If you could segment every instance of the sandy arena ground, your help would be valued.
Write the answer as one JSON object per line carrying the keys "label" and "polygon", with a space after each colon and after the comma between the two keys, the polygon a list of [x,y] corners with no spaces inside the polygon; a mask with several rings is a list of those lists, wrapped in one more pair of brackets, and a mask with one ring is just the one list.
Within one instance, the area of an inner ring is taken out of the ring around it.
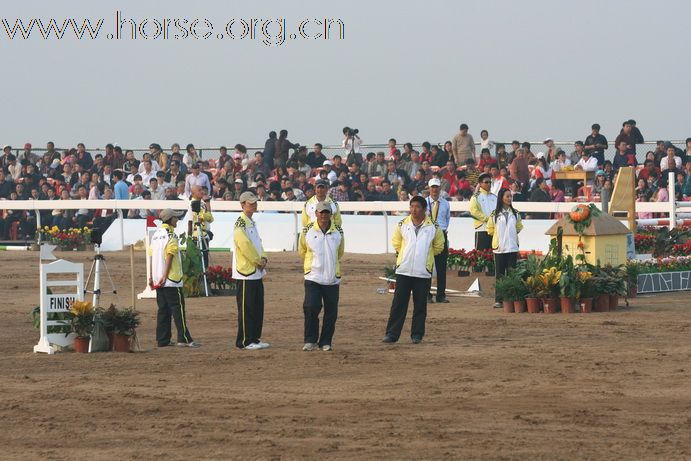
{"label": "sandy arena ground", "polygon": [[[248,352],[235,349],[236,317],[235,297],[188,300],[189,328],[202,349],[154,348],[155,300],[138,301],[144,322],[138,332],[144,353],[59,354],[50,356],[31,353],[38,337],[26,314],[38,301],[38,253],[0,252],[0,291],[4,300],[0,308],[3,325],[0,386],[0,459],[392,459],[691,459],[691,305],[688,293],[641,297],[614,313],[582,315],[506,314],[490,308],[491,283],[484,280],[485,298],[455,298],[450,305],[429,305],[426,337],[421,346],[409,343],[410,314],[400,343],[392,346],[380,343],[392,297],[375,293],[382,284],[377,278],[392,256],[346,255],[334,352],[302,352],[302,280],[296,253],[271,254],[263,339],[273,344],[270,350]],[[130,302],[128,253],[107,253],[107,262],[119,288],[121,306]],[[139,251],[137,258],[137,290],[144,288],[144,257]],[[61,255],[90,268],[89,253],[68,253]],[[472,280],[451,275],[450,288],[466,289]],[[212,263],[229,265],[229,254],[212,254]]]}

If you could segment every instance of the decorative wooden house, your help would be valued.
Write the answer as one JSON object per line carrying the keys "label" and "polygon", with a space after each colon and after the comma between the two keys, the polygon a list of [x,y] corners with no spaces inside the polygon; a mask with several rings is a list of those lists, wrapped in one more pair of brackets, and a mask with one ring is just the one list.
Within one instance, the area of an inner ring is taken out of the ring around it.
{"label": "decorative wooden house", "polygon": [[[627,236],[631,231],[617,219],[604,213],[597,216],[592,216],[590,225],[584,231],[580,240],[583,244],[583,248],[586,262],[594,265],[599,261],[602,266],[608,264],[615,265],[624,264],[627,260]],[[560,226],[563,230],[562,237],[562,246],[563,254],[570,254],[575,258],[581,251],[578,246],[580,236],[566,215],[548,229],[545,234],[556,237]]]}

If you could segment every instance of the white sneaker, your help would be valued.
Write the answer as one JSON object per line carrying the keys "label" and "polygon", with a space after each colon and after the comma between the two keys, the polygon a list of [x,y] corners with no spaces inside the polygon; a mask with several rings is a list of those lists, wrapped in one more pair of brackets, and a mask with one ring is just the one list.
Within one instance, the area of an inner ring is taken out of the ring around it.
{"label": "white sneaker", "polygon": [[197,342],[191,341],[193,342],[186,343],[182,342],[178,342],[176,345],[179,347],[184,347],[197,348],[201,347],[201,344]]}
{"label": "white sneaker", "polygon": [[262,347],[261,347],[259,343],[252,343],[244,347],[244,350],[259,350],[264,348]]}
{"label": "white sneaker", "polygon": [[312,351],[318,349],[318,345],[315,343],[305,343],[302,350],[305,351]]}
{"label": "white sneaker", "polygon": [[261,341],[258,343],[257,343],[262,349],[269,348],[271,344]]}
{"label": "white sneaker", "polygon": [[331,345],[330,345],[327,344],[322,346],[322,351],[332,351],[333,349]]}

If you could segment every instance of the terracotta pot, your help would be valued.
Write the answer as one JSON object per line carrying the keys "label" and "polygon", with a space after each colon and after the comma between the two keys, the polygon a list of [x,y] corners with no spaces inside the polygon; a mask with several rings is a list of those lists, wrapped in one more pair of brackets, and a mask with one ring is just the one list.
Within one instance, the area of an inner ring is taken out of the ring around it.
{"label": "terracotta pot", "polygon": [[526,302],[523,298],[523,300],[514,300],[513,304],[515,313],[522,313],[526,312]]}
{"label": "terracotta pot", "polygon": [[609,297],[609,311],[615,311],[618,305],[619,299],[619,295],[614,295],[610,294]]}
{"label": "terracotta pot", "polygon": [[538,298],[526,298],[527,310],[528,313],[539,313],[540,311],[541,306],[540,299]]}
{"label": "terracotta pot", "polygon": [[575,299],[570,297],[561,297],[560,300],[561,313],[568,314],[575,313]]}
{"label": "terracotta pot", "polygon": [[461,277],[465,277],[470,276],[470,271],[466,270],[459,270],[458,272],[458,276]]}
{"label": "terracotta pot", "polygon": [[130,336],[118,334],[114,334],[113,349],[116,352],[130,352]]}
{"label": "terracotta pot", "polygon": [[544,313],[553,314],[557,312],[557,306],[558,300],[555,298],[543,298],[543,307]]}
{"label": "terracotta pot", "polygon": [[609,312],[609,294],[601,294],[596,297],[593,307],[594,312]]}
{"label": "terracotta pot", "polygon": [[505,300],[502,302],[504,314],[505,313],[513,313],[514,311],[514,305],[513,301],[507,300]]}
{"label": "terracotta pot", "polygon": [[73,347],[75,351],[75,352],[82,353],[88,353],[90,338],[91,337],[85,337],[79,336],[81,337],[76,337],[74,340]]}
{"label": "terracotta pot", "polygon": [[636,298],[637,296],[637,286],[633,285],[630,285],[628,289],[628,298]]}
{"label": "terracotta pot", "polygon": [[583,313],[591,313],[592,309],[593,299],[591,298],[584,298],[580,300],[580,312]]}
{"label": "terracotta pot", "polygon": [[392,281],[388,282],[388,289],[391,290],[395,290],[396,286],[396,282],[390,282]]}

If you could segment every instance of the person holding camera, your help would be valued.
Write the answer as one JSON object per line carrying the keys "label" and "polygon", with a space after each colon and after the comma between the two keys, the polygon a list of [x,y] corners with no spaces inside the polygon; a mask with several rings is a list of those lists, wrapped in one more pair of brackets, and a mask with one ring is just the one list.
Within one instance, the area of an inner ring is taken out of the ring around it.
{"label": "person holding camera", "polygon": [[[175,230],[178,220],[184,213],[183,211],[175,211],[171,209],[165,209],[160,212],[159,217],[163,223],[152,236],[148,255],[151,259],[151,275],[148,282],[151,288],[156,291],[156,297],[158,306],[156,336],[158,347],[164,347],[173,345],[197,348],[201,345],[193,341],[186,322],[185,305],[183,290],[183,281],[182,260]],[[177,331],[177,342],[171,342],[171,315],[174,320]]]}
{"label": "person holding camera", "polygon": [[352,129],[346,126],[343,129],[344,138],[342,142],[342,146],[345,150],[347,156],[346,161],[346,165],[350,166],[351,164],[356,163],[360,166],[363,162],[363,157],[360,151],[360,148],[362,141],[358,134],[360,130],[356,129]]}
{"label": "person holding camera", "polygon": [[209,243],[213,238],[213,234],[209,229],[210,225],[214,220],[213,216],[211,212],[210,197],[204,193],[204,189],[198,185],[194,185],[190,187],[191,195],[192,222],[193,226],[192,233],[193,238],[197,239],[201,238],[202,253],[204,260],[204,268],[208,270],[209,258],[208,254],[209,250]]}

